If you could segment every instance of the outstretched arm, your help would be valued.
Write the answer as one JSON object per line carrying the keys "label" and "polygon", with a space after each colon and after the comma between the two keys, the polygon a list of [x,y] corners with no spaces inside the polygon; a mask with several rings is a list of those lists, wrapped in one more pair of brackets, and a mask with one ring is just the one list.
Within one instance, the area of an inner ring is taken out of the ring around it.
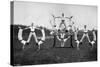
{"label": "outstretched arm", "polygon": [[64,17],[67,19],[69,19],[69,17]]}
{"label": "outstretched arm", "polygon": [[58,19],[63,17],[58,16],[58,17],[55,17],[52,13],[52,17],[54,18],[54,22],[56,18],[58,18]]}
{"label": "outstretched arm", "polygon": [[55,20],[60,18],[62,17],[57,17],[53,16],[53,22],[55,25]]}
{"label": "outstretched arm", "polygon": [[40,27],[36,27],[34,28],[39,30],[43,28],[42,27],[38,28]]}
{"label": "outstretched arm", "polygon": [[65,17],[65,18],[70,20],[74,17],[73,16],[69,17]]}
{"label": "outstretched arm", "polygon": [[26,26],[28,27],[24,28],[24,30],[29,29],[30,26]]}
{"label": "outstretched arm", "polygon": [[52,17],[56,19],[57,18],[63,18],[59,16],[57,17],[55,17],[52,13]]}
{"label": "outstretched arm", "polygon": [[65,43],[70,37],[69,35],[67,39],[66,37],[64,40]]}
{"label": "outstretched arm", "polygon": [[58,18],[58,19],[63,17],[57,16],[59,17],[55,17],[55,19]]}
{"label": "outstretched arm", "polygon": [[18,26],[19,29],[22,29],[20,28],[22,27]]}
{"label": "outstretched arm", "polygon": [[40,26],[36,25],[38,26],[34,26],[36,30],[37,29],[40,30],[44,28],[45,27]]}
{"label": "outstretched arm", "polygon": [[56,36],[59,41],[60,41],[62,40],[58,37],[60,36]]}

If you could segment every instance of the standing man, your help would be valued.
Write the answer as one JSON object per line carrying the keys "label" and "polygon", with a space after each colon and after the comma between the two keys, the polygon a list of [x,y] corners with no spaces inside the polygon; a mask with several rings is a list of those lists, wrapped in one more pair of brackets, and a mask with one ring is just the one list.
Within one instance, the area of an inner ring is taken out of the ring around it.
{"label": "standing man", "polygon": [[84,25],[83,35],[80,41],[80,43],[81,45],[83,40],[86,36],[87,38],[90,44],[90,42],[91,42],[88,34],[88,30],[86,25]]}
{"label": "standing man", "polygon": [[[31,31],[28,38],[27,43],[28,45],[33,34],[36,44],[37,46],[38,44],[38,48],[40,51],[40,46],[45,40],[45,33],[43,28],[41,27],[39,28],[36,26],[35,25],[33,22],[31,25],[26,28],[26,29],[30,29]],[[42,34],[42,37],[40,41],[38,41],[35,31],[36,29],[41,30]]]}
{"label": "standing man", "polygon": [[58,33],[58,29],[56,24],[54,23],[53,25],[51,22],[50,20],[50,24],[51,24],[53,30],[49,33],[54,36],[54,37],[53,41],[54,39],[53,47],[55,47],[56,41],[56,36]]}
{"label": "standing man", "polygon": [[28,45],[33,34],[36,44],[37,45],[38,45],[38,41],[36,36],[35,29],[38,29],[34,24],[33,22],[31,25],[26,28],[26,29],[30,29],[31,31],[28,38],[27,43]]}

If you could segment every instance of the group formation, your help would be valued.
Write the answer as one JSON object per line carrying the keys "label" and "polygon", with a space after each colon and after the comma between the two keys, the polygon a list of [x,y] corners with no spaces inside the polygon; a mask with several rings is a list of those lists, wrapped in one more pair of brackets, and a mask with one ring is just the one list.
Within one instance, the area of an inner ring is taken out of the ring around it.
{"label": "group formation", "polygon": [[[39,27],[34,25],[34,23],[31,24],[31,25],[26,28],[22,29],[20,26],[19,29],[18,35],[18,39],[23,45],[22,49],[23,48],[24,49],[26,44],[29,45],[30,40],[33,34],[36,44],[37,46],[38,44],[38,49],[40,49],[40,45],[45,41],[45,32],[43,27]],[[31,30],[28,38],[27,41],[23,39],[22,33],[23,35],[23,30],[27,30],[25,29],[30,29]],[[40,30],[42,32],[42,36],[39,41],[38,41],[35,31],[36,29]]]}
{"label": "group formation", "polygon": [[[89,37],[88,32],[87,25],[84,25],[84,28],[82,37],[79,41],[78,39],[78,35],[79,29],[73,24],[75,24],[74,21],[72,21],[73,16],[67,17],[64,16],[64,13],[61,14],[63,15],[56,17],[53,15],[52,14],[53,20],[50,21],[51,27],[52,25],[52,30],[50,30],[50,35],[54,37],[54,41],[57,37],[58,41],[60,41],[61,45],[61,47],[64,47],[65,45],[65,41],[66,43],[69,38],[72,38],[72,36],[74,36],[74,40],[77,45],[77,49],[79,50],[79,45],[82,44],[84,38],[87,37],[89,44],[93,45],[92,46],[93,48],[93,46],[96,42],[96,36],[94,28],[93,28],[92,32],[93,36],[92,35],[93,39],[92,42]],[[32,34],[33,35],[37,46],[38,46],[39,51],[40,49],[40,45],[44,43],[46,40],[46,38],[45,33],[46,33],[44,29],[44,27],[36,25],[33,23],[31,25],[26,27],[27,28],[23,28],[19,27],[18,38],[18,39],[23,45],[22,49],[23,48],[24,49],[26,44],[29,44]],[[30,29],[30,33],[28,39],[26,40],[24,40],[22,34],[23,34],[23,30],[27,30],[25,29]],[[42,34],[42,37],[39,38],[41,39],[37,38],[35,30],[37,29],[40,30]],[[55,21],[56,19],[60,19],[60,24],[58,25]],[[66,25],[66,19],[68,21],[68,25]],[[67,34],[67,38],[66,36]]]}

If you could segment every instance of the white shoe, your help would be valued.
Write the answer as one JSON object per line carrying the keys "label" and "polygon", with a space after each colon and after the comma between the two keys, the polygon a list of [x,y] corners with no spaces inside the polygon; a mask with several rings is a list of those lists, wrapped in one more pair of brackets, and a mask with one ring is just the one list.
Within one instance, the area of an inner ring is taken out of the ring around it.
{"label": "white shoe", "polygon": [[25,42],[27,41],[23,40],[20,42],[25,45],[27,43]]}
{"label": "white shoe", "polygon": [[39,41],[38,43],[40,46],[43,42],[44,41]]}
{"label": "white shoe", "polygon": [[92,47],[94,43],[95,45],[95,41],[91,41],[90,43],[92,44]]}
{"label": "white shoe", "polygon": [[23,40],[21,42],[23,45],[22,49],[26,48],[25,47],[26,42],[27,41]]}
{"label": "white shoe", "polygon": [[77,39],[76,43],[79,44],[80,43]]}
{"label": "white shoe", "polygon": [[52,35],[55,33],[52,31],[49,33]]}

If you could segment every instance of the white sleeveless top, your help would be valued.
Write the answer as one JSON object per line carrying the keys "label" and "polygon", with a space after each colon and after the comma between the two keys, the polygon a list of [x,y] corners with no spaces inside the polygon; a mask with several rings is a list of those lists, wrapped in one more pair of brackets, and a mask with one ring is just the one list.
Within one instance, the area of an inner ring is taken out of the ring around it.
{"label": "white sleeveless top", "polygon": [[61,17],[61,20],[65,20],[65,17]]}
{"label": "white sleeveless top", "polygon": [[84,33],[87,33],[89,31],[86,29],[84,29]]}
{"label": "white sleeveless top", "polygon": [[33,32],[35,31],[35,27],[33,26],[34,27],[31,26],[29,27],[32,33]]}

